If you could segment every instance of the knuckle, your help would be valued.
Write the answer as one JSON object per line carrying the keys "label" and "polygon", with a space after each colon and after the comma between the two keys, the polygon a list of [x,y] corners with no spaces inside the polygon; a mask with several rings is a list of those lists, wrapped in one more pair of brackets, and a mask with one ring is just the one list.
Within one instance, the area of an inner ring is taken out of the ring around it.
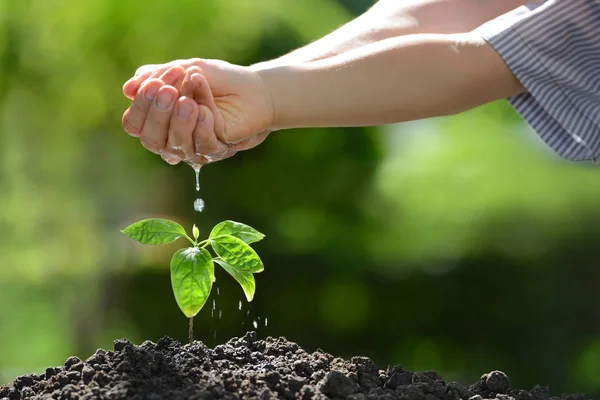
{"label": "knuckle", "polygon": [[146,99],[144,94],[140,92],[140,97],[135,99],[132,103],[131,106],[131,113],[137,117],[137,116],[141,115],[145,115],[148,111],[149,106],[150,102]]}
{"label": "knuckle", "polygon": [[197,58],[195,58],[190,59],[190,61],[191,65],[195,66],[200,67],[204,64],[204,59],[195,57]]}
{"label": "knuckle", "polygon": [[141,129],[133,125],[128,121],[123,121],[123,127],[126,132],[130,134],[136,135],[139,134],[140,130]]}
{"label": "knuckle", "polygon": [[141,128],[135,124],[131,122],[131,119],[129,115],[125,115],[122,119],[122,125],[125,131],[131,134],[137,134],[139,133]]}

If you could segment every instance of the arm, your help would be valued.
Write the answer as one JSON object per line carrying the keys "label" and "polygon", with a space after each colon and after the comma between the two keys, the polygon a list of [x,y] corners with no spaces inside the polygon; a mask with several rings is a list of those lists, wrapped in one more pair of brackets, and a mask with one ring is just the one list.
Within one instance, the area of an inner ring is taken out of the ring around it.
{"label": "arm", "polygon": [[522,92],[523,88],[491,46],[474,34],[448,35],[427,34],[388,39],[347,53],[323,60],[297,65],[258,70],[270,98],[273,112],[273,129],[322,126],[353,126],[376,125],[453,114],[468,110],[482,104]]}
{"label": "arm", "polygon": [[375,42],[404,35],[432,33],[447,34],[468,32],[488,21],[528,2],[524,0],[379,0],[374,6],[365,13],[326,36],[306,46],[292,52],[277,59],[257,64],[256,67],[265,68],[320,60],[350,51]]}

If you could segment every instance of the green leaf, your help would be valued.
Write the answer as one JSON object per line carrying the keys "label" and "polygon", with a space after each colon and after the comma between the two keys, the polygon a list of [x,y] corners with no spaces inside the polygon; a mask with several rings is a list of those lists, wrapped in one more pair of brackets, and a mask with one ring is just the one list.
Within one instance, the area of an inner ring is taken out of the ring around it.
{"label": "green leaf", "polygon": [[257,242],[263,239],[266,236],[253,228],[247,225],[240,223],[227,220],[229,221],[224,221],[216,225],[212,230],[209,237],[211,240],[219,236],[230,235],[236,237],[249,244],[252,243]]}
{"label": "green leaf", "polygon": [[199,231],[196,225],[194,223],[193,228],[193,236],[195,240],[197,240],[199,236]]}
{"label": "green leaf", "polygon": [[252,302],[255,291],[255,280],[253,274],[250,272],[243,271],[232,266],[221,259],[217,258],[213,260],[223,267],[241,286],[244,292],[248,302]]}
{"label": "green leaf", "polygon": [[182,237],[187,237],[185,230],[182,226],[175,222],[164,219],[146,219],[135,223],[122,230],[122,232],[132,239],[144,244],[165,244],[170,243]]}
{"label": "green leaf", "polygon": [[257,254],[247,243],[236,237],[229,235],[218,236],[211,240],[211,245],[218,256],[233,267],[245,272],[255,273],[262,272],[264,269],[263,263]]}
{"label": "green leaf", "polygon": [[213,285],[214,273],[214,265],[210,253],[205,249],[200,249],[192,247],[182,249],[176,252],[171,261],[171,282],[176,301],[182,312],[189,318],[194,317],[206,303]]}

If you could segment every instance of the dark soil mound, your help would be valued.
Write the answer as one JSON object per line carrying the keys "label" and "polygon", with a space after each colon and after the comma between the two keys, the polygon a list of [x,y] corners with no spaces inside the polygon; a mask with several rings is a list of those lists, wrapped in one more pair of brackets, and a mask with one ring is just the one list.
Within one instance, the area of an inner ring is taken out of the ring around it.
{"label": "dark soil mound", "polygon": [[254,331],[241,338],[236,338],[211,350],[199,342],[184,346],[168,338],[163,338],[155,344],[147,340],[139,347],[124,339],[114,341],[114,351],[99,350],[84,362],[76,357],[69,358],[62,367],[48,368],[44,374],[20,376],[11,387],[0,387],[0,399],[150,399],[224,399],[247,398],[318,399],[337,398],[360,399],[451,400],[476,400],[496,398],[502,400],[552,400],[556,399],[583,400],[587,396],[577,395],[550,398],[547,388],[537,386],[530,391],[511,389],[509,379],[504,373],[496,371],[483,375],[480,381],[470,386],[463,386],[457,383],[445,383],[437,373],[432,371],[412,373],[398,365],[383,372],[367,357],[354,357],[349,361],[334,357],[321,351],[310,354],[283,338],[258,340]]}

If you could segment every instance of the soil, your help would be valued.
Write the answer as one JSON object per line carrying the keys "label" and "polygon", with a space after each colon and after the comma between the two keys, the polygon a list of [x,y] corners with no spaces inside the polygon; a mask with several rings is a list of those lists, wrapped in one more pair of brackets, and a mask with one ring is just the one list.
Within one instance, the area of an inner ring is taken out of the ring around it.
{"label": "soil", "polygon": [[162,338],[156,343],[147,341],[138,347],[125,339],[115,340],[113,351],[99,350],[85,361],[70,356],[63,366],[47,368],[44,374],[19,376],[10,386],[0,387],[0,399],[141,399],[155,400],[164,399],[338,399],[471,400],[494,399],[505,400],[588,400],[586,395],[566,395],[551,398],[547,387],[537,386],[530,391],[513,389],[507,376],[498,370],[482,375],[480,381],[468,386],[453,382],[448,384],[434,371],[410,372],[397,365],[381,371],[368,357],[354,357],[349,360],[334,357],[320,350],[310,353],[284,338],[269,338],[259,341],[255,332],[250,332],[241,338],[233,338],[227,343],[211,349],[200,342],[185,346],[169,338]]}

